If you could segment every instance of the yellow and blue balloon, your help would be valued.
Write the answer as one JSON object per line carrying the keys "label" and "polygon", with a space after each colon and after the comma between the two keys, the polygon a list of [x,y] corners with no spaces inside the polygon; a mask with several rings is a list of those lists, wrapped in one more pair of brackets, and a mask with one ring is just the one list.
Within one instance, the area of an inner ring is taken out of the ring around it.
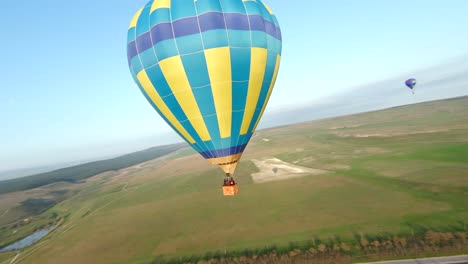
{"label": "yellow and blue balloon", "polygon": [[274,85],[280,64],[281,52],[281,32],[276,18],[269,7],[259,0],[151,0],[137,12],[130,24],[128,32],[127,54],[129,66],[134,79],[147,100],[168,124],[191,146],[211,163],[219,165],[227,175],[232,175],[264,111]]}

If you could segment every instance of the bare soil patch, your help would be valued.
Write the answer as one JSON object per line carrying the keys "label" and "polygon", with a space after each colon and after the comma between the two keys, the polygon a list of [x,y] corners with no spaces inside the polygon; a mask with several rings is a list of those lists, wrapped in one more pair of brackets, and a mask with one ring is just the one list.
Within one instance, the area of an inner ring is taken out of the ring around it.
{"label": "bare soil patch", "polygon": [[268,157],[260,160],[256,159],[252,159],[252,162],[259,168],[260,172],[254,173],[252,175],[253,181],[256,183],[261,183],[273,181],[286,180],[292,178],[301,177],[309,175],[317,175],[322,174],[330,172],[328,171],[322,170],[304,167],[288,163],[276,158],[272,157]]}

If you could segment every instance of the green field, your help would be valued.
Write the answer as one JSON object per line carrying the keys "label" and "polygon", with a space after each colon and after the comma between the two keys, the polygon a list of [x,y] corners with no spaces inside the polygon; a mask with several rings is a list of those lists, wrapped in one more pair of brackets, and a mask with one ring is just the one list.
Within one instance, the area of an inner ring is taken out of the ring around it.
{"label": "green field", "polygon": [[[221,186],[223,174],[221,170],[211,165],[188,149],[169,154],[165,159],[159,159],[126,169],[102,174],[89,178],[74,189],[70,196],[45,212],[41,216],[59,215],[65,217],[63,224],[38,244],[22,251],[14,263],[150,263],[156,256],[163,255],[171,257],[219,251],[259,248],[271,245],[286,245],[291,242],[338,237],[344,241],[353,239],[355,235],[406,234],[428,230],[448,231],[465,229],[468,219],[468,97],[463,97],[305,123],[258,131],[247,148],[236,172],[240,193],[235,197],[222,197]],[[322,174],[255,184],[250,174],[260,171],[251,160],[274,157],[291,164],[328,171]],[[0,255],[0,260],[13,257],[7,257]]]}

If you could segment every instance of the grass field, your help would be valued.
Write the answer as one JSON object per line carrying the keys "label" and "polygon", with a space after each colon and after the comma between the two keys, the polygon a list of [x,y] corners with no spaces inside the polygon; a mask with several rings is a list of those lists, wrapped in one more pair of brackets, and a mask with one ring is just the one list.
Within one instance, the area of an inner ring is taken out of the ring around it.
{"label": "grass field", "polygon": [[[168,156],[118,171],[104,173],[88,179],[69,197],[42,214],[47,215],[55,214],[66,217],[64,223],[40,243],[22,251],[14,263],[149,263],[158,255],[183,256],[211,251],[220,251],[288,244],[292,241],[303,241],[315,238],[339,237],[343,240],[351,239],[357,234],[408,234],[425,230],[463,230],[468,220],[468,97],[400,107],[368,113],[329,119],[258,131],[247,148],[236,172],[240,193],[237,197],[223,197],[221,192],[222,172],[188,149],[179,151]],[[295,165],[328,171],[327,173],[286,180],[254,184],[250,175],[259,171],[251,160],[273,157]],[[15,255],[0,255],[0,260],[7,260]]]}

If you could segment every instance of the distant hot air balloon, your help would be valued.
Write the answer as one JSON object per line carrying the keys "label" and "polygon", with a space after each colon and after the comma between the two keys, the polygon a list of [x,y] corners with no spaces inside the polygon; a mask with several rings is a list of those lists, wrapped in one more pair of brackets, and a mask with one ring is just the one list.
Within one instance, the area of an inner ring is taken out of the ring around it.
{"label": "distant hot air balloon", "polygon": [[242,154],[255,130],[264,111],[274,85],[280,64],[281,52],[281,34],[278,22],[271,9],[260,0],[151,0],[136,13],[129,26],[127,50],[129,67],[134,78],[140,89],[149,102],[162,117],[186,142],[211,163],[219,165],[225,173],[229,183]]}
{"label": "distant hot air balloon", "polygon": [[415,86],[417,82],[416,83],[416,79],[412,78],[409,79],[405,81],[406,86],[410,88],[413,94],[414,94],[414,90],[413,89]]}

